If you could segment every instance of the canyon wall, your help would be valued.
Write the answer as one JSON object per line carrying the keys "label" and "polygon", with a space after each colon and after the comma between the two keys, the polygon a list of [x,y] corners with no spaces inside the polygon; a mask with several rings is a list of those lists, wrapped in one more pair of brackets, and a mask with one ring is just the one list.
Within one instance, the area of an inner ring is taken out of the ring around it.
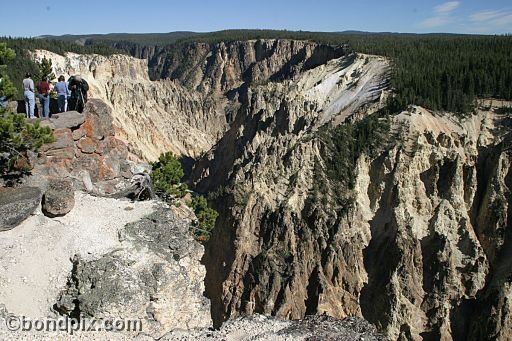
{"label": "canyon wall", "polygon": [[[288,104],[253,101],[265,107],[254,111],[264,113],[244,122],[243,135],[234,140],[227,134],[201,173],[209,175],[197,183],[201,190],[215,192],[220,220],[209,244],[205,260],[208,270],[206,284],[217,321],[247,313],[265,313],[287,318],[300,318],[306,314],[325,314],[338,317],[362,316],[374,323],[392,339],[473,339],[510,337],[510,284],[512,269],[510,258],[511,194],[510,133],[504,136],[497,132],[503,128],[504,117],[492,111],[483,111],[462,120],[448,114],[440,115],[415,107],[392,118],[393,141],[390,148],[371,158],[363,154],[355,162],[355,187],[350,189],[328,176],[325,146],[321,139],[307,133],[309,121],[298,136],[293,134],[293,127],[304,124]],[[227,166],[228,156],[235,154],[232,163]]]}
{"label": "canyon wall", "polygon": [[[363,153],[354,162],[355,185],[351,189],[332,176],[329,166],[331,156],[322,135],[331,135],[340,124],[353,124],[380,109],[386,95],[387,61],[371,56],[346,54],[309,69],[301,65],[281,80],[264,83],[253,82],[239,99],[240,107],[230,128],[212,150],[198,162],[193,175],[198,191],[208,193],[221,214],[204,260],[208,270],[206,284],[216,322],[248,313],[263,313],[288,318],[300,318],[307,314],[322,313],[338,317],[362,316],[374,323],[392,339],[460,339],[505,338],[510,336],[510,279],[512,268],[507,256],[510,251],[510,119],[496,107],[483,107],[467,117],[450,113],[434,113],[416,106],[390,117],[386,147],[370,156]],[[225,89],[192,82],[185,78],[180,80],[188,87],[215,93]]]}
{"label": "canyon wall", "polygon": [[[494,106],[480,107],[474,114],[463,116],[447,113],[436,113],[414,106],[403,112],[385,116],[381,111],[388,93],[389,62],[383,58],[350,53],[343,47],[331,47],[308,42],[268,40],[213,44],[191,44],[160,54],[157,73],[165,79],[153,82],[147,77],[148,63],[124,56],[55,56],[54,65],[65,73],[81,73],[92,85],[91,94],[106,99],[113,109],[118,135],[125,137],[142,158],[153,159],[162,151],[171,150],[196,160],[190,181],[199,193],[207,193],[220,216],[202,262],[207,266],[206,291],[212,303],[212,316],[216,324],[243,314],[261,313],[287,318],[301,318],[308,314],[326,314],[336,317],[363,316],[394,340],[511,338],[512,267],[511,218],[510,115]],[[374,124],[388,126],[377,138],[382,141],[378,148],[363,148],[362,136],[345,133],[370,117],[377,117]],[[335,153],[345,145],[365,151],[345,160]],[[349,170],[350,178],[336,170]],[[48,53],[37,52],[38,58]]]}

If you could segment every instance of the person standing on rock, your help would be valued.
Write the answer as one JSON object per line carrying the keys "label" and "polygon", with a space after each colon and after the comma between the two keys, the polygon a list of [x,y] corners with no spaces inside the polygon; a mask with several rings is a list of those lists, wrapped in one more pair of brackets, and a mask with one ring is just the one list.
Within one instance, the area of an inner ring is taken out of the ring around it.
{"label": "person standing on rock", "polygon": [[47,80],[47,77],[43,77],[41,81],[39,82],[37,87],[38,89],[39,96],[41,107],[41,113],[40,117],[44,119],[48,119],[49,117],[49,112],[50,94],[49,96],[50,90],[50,86]]}
{"label": "person standing on rock", "polygon": [[28,119],[34,118],[35,99],[34,88],[34,83],[32,79],[31,78],[31,74],[27,72],[23,81],[24,101],[25,99],[26,114]]}
{"label": "person standing on rock", "polygon": [[66,111],[66,101],[70,93],[68,88],[68,84],[65,82],[65,78],[62,74],[58,79],[58,83],[55,85],[55,89],[57,93],[58,108],[58,112],[61,113]]}
{"label": "person standing on rock", "polygon": [[68,83],[68,88],[71,92],[71,94],[68,103],[68,110],[75,110],[81,113],[83,110],[87,101],[87,92],[89,89],[88,83],[80,75],[76,75],[69,78]]}

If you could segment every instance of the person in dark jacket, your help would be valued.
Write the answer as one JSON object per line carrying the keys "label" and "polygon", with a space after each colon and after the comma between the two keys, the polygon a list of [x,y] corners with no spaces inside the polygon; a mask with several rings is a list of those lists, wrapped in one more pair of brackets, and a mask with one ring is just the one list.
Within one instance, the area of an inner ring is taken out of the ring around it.
{"label": "person in dark jacket", "polygon": [[75,75],[70,77],[68,81],[68,88],[71,92],[70,97],[68,103],[68,110],[75,110],[81,113],[83,110],[87,101],[87,92],[89,89],[88,83],[79,75]]}

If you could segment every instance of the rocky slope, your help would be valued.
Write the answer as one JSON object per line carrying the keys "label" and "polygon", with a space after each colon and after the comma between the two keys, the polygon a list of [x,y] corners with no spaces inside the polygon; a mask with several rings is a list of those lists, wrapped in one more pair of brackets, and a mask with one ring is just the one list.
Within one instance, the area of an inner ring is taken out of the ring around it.
{"label": "rocky slope", "polygon": [[349,318],[342,320],[338,320],[328,316],[309,316],[302,320],[287,321],[256,314],[254,315],[241,317],[227,322],[220,329],[215,331],[209,330],[191,330],[187,331],[179,330],[173,331],[165,335],[161,339],[162,341],[173,340],[189,341],[196,340],[252,340],[256,341],[273,340],[277,341],[308,340],[327,340],[350,341],[357,340],[380,341],[388,340],[383,335],[378,333],[375,328],[365,320],[358,318]]}
{"label": "rocky slope", "polygon": [[72,270],[68,280],[67,287],[61,294],[54,307],[59,313],[74,317],[83,316],[87,318],[106,319],[117,319],[122,318],[142,321],[141,331],[156,338],[171,330],[195,328],[212,326],[209,308],[209,301],[203,296],[205,269],[200,263],[204,248],[193,239],[189,230],[191,226],[176,216],[165,205],[161,205],[150,214],[137,221],[125,225],[124,229],[118,231],[119,246],[98,258],[90,260],[84,259],[79,255],[74,257]]}
{"label": "rocky slope", "polygon": [[[26,167],[31,169],[31,175],[23,178],[14,188],[0,187],[0,255],[0,318],[12,314],[32,320],[46,318],[128,319],[138,321],[142,327],[137,332],[125,337],[136,337],[142,329],[151,340],[177,328],[207,328],[211,326],[210,302],[203,296],[205,269],[200,263],[204,250],[203,246],[194,239],[190,230],[192,221],[184,216],[193,212],[188,208],[171,208],[159,201],[133,201],[114,199],[131,187],[135,177],[148,172],[148,165],[134,162],[125,144],[114,137],[113,119],[109,106],[97,99],[90,99],[83,113],[66,112],[39,123],[53,128],[55,142],[41,146],[37,154],[29,154]],[[17,338],[5,328],[6,324],[2,320],[0,330],[0,339]],[[36,337],[51,338],[51,334],[36,333],[21,336],[30,339]]]}
{"label": "rocky slope", "polygon": [[124,340],[138,337],[145,340],[155,340],[173,329],[206,328],[211,326],[209,303],[203,294],[205,269],[200,263],[204,248],[193,239],[189,231],[189,225],[161,203],[152,201],[140,202],[121,201],[116,199],[94,197],[77,191],[75,195],[75,208],[66,216],[59,218],[47,218],[39,211],[12,230],[0,234],[2,270],[0,277],[0,339],[47,340],[68,339],[72,336],[66,331],[48,332],[33,330],[7,330],[4,319],[11,314],[32,321],[39,319],[61,319],[66,316],[73,318],[96,319],[98,328],[100,319],[127,320],[140,322],[140,328],[118,332],[84,332],[73,335],[73,339],[96,340],[114,339]]}
{"label": "rocky slope", "polygon": [[[215,44],[191,44],[161,56],[159,75],[173,79],[150,82],[146,75],[146,63],[125,57],[68,56],[54,63],[62,72],[81,73],[94,84],[93,95],[107,99],[113,109],[118,133],[131,142],[139,154],[149,159],[168,149],[197,160],[191,179],[199,192],[208,193],[220,216],[203,260],[207,268],[206,289],[212,304],[212,316],[216,324],[243,314],[261,313],[296,319],[308,314],[323,313],[336,317],[363,316],[392,339],[506,339],[511,337],[511,223],[510,117],[493,106],[481,107],[476,114],[461,118],[449,113],[433,113],[416,106],[389,118],[390,130],[378,137],[385,143],[370,153],[357,154],[354,160],[340,159],[328,141],[354,146],[351,135],[337,134],[339,127],[350,127],[380,109],[386,96],[388,62],[380,57],[350,54],[342,47],[329,47],[297,41],[252,41]],[[346,179],[338,170],[349,167],[354,179]]]}

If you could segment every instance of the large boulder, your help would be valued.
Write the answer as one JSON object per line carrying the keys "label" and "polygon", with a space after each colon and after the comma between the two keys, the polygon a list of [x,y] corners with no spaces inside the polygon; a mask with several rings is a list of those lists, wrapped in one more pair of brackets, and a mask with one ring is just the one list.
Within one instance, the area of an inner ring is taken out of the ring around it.
{"label": "large boulder", "polygon": [[55,157],[61,159],[73,159],[75,155],[74,148],[75,146],[73,138],[72,133],[69,129],[62,128],[60,129],[56,129],[53,133],[55,138],[55,142],[48,144],[42,146],[39,151],[42,154],[47,157]]}
{"label": "large boulder", "polygon": [[107,105],[106,103],[98,99],[90,99],[87,104],[84,112],[85,116],[85,121],[82,127],[85,131],[86,136],[100,140],[101,140],[108,136],[114,136],[115,132],[113,125],[113,117],[111,113],[111,109]]}
{"label": "large boulder", "polygon": [[21,188],[0,188],[0,231],[10,230],[18,225],[34,213],[38,207],[41,199],[41,192],[39,188],[35,187],[23,187]]}
{"label": "large boulder", "polygon": [[64,113],[54,114],[50,120],[54,125],[56,129],[64,129],[62,128],[72,129],[80,127],[85,121],[85,115],[82,114],[76,111],[70,111]]}
{"label": "large boulder", "polygon": [[72,210],[74,206],[74,189],[72,180],[68,178],[53,178],[49,180],[48,188],[43,197],[42,208],[44,214],[49,217],[53,217],[64,216]]}

